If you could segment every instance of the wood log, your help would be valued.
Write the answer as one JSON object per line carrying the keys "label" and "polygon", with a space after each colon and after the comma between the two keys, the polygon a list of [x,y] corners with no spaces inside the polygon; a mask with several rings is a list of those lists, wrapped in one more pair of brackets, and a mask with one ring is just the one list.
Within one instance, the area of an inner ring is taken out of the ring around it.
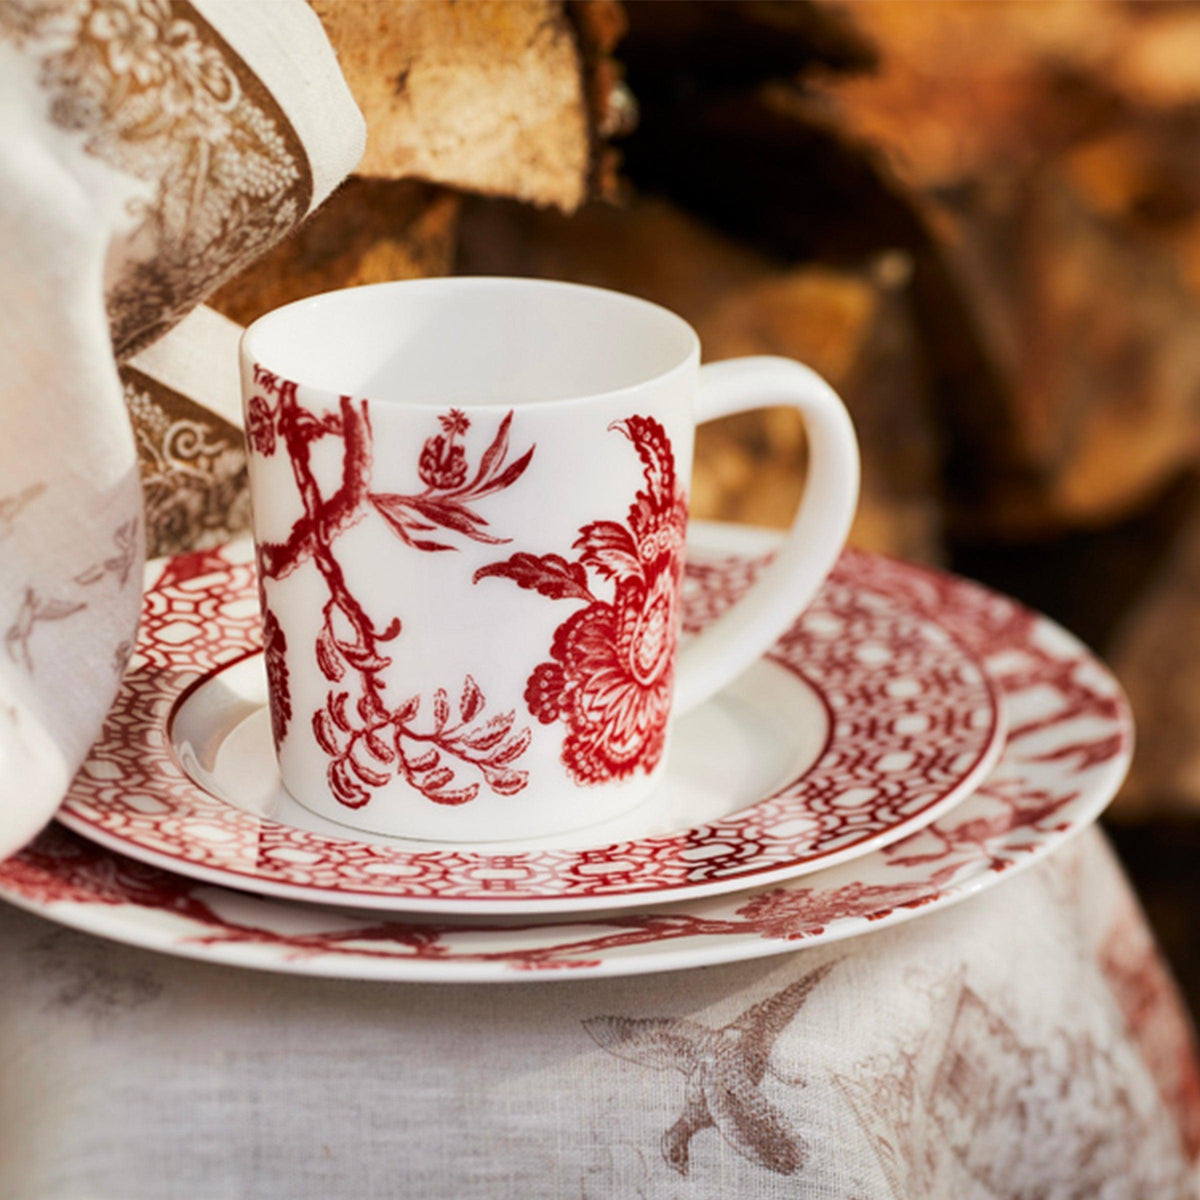
{"label": "wood log", "polygon": [[620,0],[568,0],[565,11],[575,27],[582,64],[591,135],[591,166],[587,192],[592,197],[616,197],[620,189],[618,173],[620,156],[608,140],[626,135],[637,125],[637,103],[625,84],[623,68],[614,56],[614,51],[627,32],[626,11]]}
{"label": "wood log", "polygon": [[290,301],[331,289],[396,279],[448,274],[453,262],[455,230],[461,198],[455,193],[413,180],[376,180],[351,177],[303,226],[209,298],[210,306],[244,325],[267,311]]}
{"label": "wood log", "polygon": [[[1098,527],[1144,507],[1170,478],[1196,459],[1200,446],[1200,312],[1176,258],[1160,240],[1136,226],[1119,226],[1093,209],[1084,195],[1057,168],[1029,179],[996,211],[977,211],[964,221],[964,239],[955,251],[966,298],[1006,381],[1005,438],[994,463],[991,488],[972,509],[962,509],[962,527],[1025,537],[1064,527]],[[987,428],[971,428],[970,435],[982,442],[991,434]]]}
{"label": "wood log", "polygon": [[1129,696],[1137,722],[1138,744],[1131,773],[1116,810],[1126,820],[1166,811],[1200,812],[1200,647],[1200,481],[1190,485],[1191,512],[1168,550],[1163,554],[1145,592],[1129,610],[1111,646],[1110,659]]}
{"label": "wood log", "polygon": [[623,108],[608,50],[620,31],[620,18],[610,0],[607,13],[576,9],[576,20],[557,0],[465,0],[451,5],[420,0],[312,0],[338,55],[346,79],[368,122],[368,146],[358,172],[387,179],[416,178],[490,195],[507,196],[572,212],[611,170],[604,165],[604,133],[622,125],[609,111]]}
{"label": "wood log", "polygon": [[[883,258],[869,270],[851,272],[819,267],[790,268],[722,235],[667,203],[643,198],[624,210],[605,205],[591,205],[569,219],[509,205],[469,203],[460,230],[459,270],[572,279],[631,292],[671,307],[697,327],[707,360],[757,353],[780,353],[809,363],[843,393],[857,422],[864,455],[864,489],[853,538],[857,544],[930,561],[941,557],[938,496],[939,440],[926,404],[923,368],[911,315],[910,264],[902,254]],[[789,521],[802,489],[805,448],[800,420],[788,410],[768,410],[727,419],[700,430],[692,492],[693,514],[781,526]]]}
{"label": "wood log", "polygon": [[854,18],[880,54],[877,73],[831,78],[821,84],[826,121],[882,158],[883,170],[921,215],[954,286],[926,321],[933,353],[952,298],[960,307],[952,322],[988,364],[986,397],[971,389],[942,405],[959,455],[965,454],[986,486],[957,492],[956,526],[967,535],[1020,537],[1117,520],[1146,505],[1165,482],[1200,455],[1200,310],[1197,306],[1200,125],[1192,111],[1178,109],[1200,92],[1196,67],[1173,49],[1173,36],[1197,36],[1195,14],[1156,11],[1151,5],[898,4],[853,6]]}
{"label": "wood log", "polygon": [[678,95],[681,90],[695,96],[754,86],[769,78],[786,79],[814,66],[836,71],[860,71],[877,66],[876,48],[860,31],[851,11],[841,7],[804,0],[781,3],[770,0],[707,0],[703,3],[680,3],[676,0],[639,0],[627,8],[629,35],[622,46],[622,58],[638,82],[636,95],[650,102]]}

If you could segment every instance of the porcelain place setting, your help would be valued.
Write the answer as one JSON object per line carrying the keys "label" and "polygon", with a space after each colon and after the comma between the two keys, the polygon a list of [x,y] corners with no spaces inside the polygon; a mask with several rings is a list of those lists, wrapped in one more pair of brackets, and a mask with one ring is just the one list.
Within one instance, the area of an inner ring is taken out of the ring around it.
{"label": "porcelain place setting", "polygon": [[[148,564],[138,639],[117,700],[50,829],[0,868],[0,897],[81,930],[174,954],[260,969],[356,978],[483,982],[669,970],[780,953],[932,913],[1014,874],[1093,822],[1127,771],[1132,727],[1117,683],[1086,649],[1047,619],[971,581],[844,547],[858,491],[854,432],[840,400],[807,368],[783,359],[742,359],[701,367],[695,333],[666,309],[598,289],[531,281],[448,279],[360,288],[297,302],[260,319],[243,337],[243,384],[255,537]],[[787,534],[688,520],[686,489],[696,423],[778,403],[800,410],[810,443],[806,491]]]}

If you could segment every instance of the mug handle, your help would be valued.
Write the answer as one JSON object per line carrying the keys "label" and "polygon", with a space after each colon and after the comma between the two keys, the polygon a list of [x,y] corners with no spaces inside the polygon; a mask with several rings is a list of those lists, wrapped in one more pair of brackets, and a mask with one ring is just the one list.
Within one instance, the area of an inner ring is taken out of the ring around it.
{"label": "mug handle", "polygon": [[684,713],[707,699],[760,657],[808,605],[834,564],[846,539],[858,503],[859,457],[853,425],[843,403],[830,386],[810,368],[784,357],[756,356],[717,362],[701,367],[696,424],[736,413],[771,406],[793,405],[804,417],[809,449],[809,465],[805,491],[787,537],[771,563],[741,599],[678,651],[674,712]]}

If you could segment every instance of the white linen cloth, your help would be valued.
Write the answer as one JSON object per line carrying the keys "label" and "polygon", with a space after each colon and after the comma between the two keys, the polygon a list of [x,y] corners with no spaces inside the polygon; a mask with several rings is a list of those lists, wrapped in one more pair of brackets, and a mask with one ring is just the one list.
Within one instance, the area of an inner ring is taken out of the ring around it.
{"label": "white linen cloth", "polygon": [[1092,829],[1041,865],[951,909],[858,939],[744,964],[621,980],[442,987],[342,982],[235,971],[104,943],[0,906],[0,1195],[7,1200],[363,1200],[404,1198],[813,1197],[843,1200],[1178,1200],[1197,1195],[1200,1093],[1190,1029],[1140,913],[1100,833]]}
{"label": "white linen cloth", "polygon": [[97,731],[120,679],[137,620],[144,538],[137,460],[116,363],[152,343],[217,285],[296,225],[351,168],[361,155],[366,133],[319,22],[304,0],[190,0],[4,0],[0,5],[0,351],[0,858],[15,849],[49,818]]}

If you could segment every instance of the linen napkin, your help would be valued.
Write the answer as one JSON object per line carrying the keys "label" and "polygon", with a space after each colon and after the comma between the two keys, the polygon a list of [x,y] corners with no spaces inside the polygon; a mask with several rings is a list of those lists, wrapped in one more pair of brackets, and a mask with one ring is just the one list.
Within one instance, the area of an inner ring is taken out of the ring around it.
{"label": "linen napkin", "polygon": [[[164,399],[150,384],[186,357],[147,349],[217,286],[299,223],[353,167],[363,151],[365,130],[319,21],[303,0],[0,0],[0,366],[0,857],[14,850],[49,819],[99,728],[120,680],[137,624],[145,537],[137,452],[125,401],[140,416],[139,439]],[[179,470],[182,460],[168,442],[163,471]],[[117,364],[141,351],[143,356],[119,378]],[[221,357],[210,364],[216,375],[233,367]],[[150,511],[160,531],[166,518]]]}

